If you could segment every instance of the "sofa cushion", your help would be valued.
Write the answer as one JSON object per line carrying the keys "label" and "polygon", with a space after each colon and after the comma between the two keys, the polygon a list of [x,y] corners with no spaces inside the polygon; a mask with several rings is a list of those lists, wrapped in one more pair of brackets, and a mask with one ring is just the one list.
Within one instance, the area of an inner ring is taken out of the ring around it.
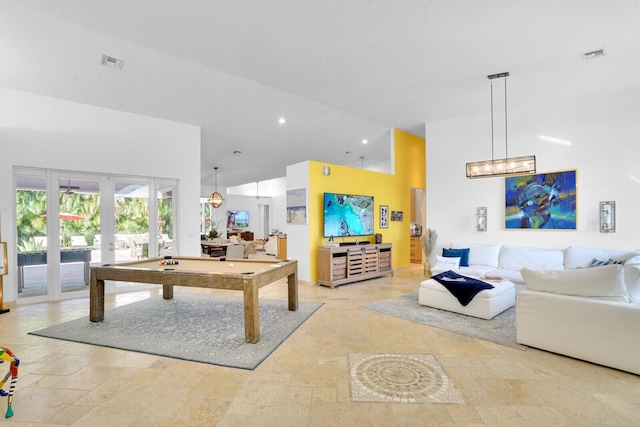
{"label": "sofa cushion", "polygon": [[499,256],[501,245],[497,244],[483,244],[460,242],[452,242],[450,247],[453,249],[460,249],[469,248],[469,260],[468,258],[469,265],[478,265],[491,266],[495,268],[498,267]]}
{"label": "sofa cushion", "polygon": [[483,278],[487,273],[495,270],[495,268],[491,266],[471,265],[468,267],[461,267],[456,269],[452,269],[447,266],[437,265],[432,267],[432,275],[438,274],[448,270],[451,270],[457,273],[468,276],[480,278]]}
{"label": "sofa cushion", "polygon": [[460,257],[460,267],[469,267],[469,254],[470,248],[451,249],[443,248],[442,256],[447,257]]}
{"label": "sofa cushion", "polygon": [[587,269],[554,271],[541,271],[524,268],[520,271],[529,290],[539,291],[568,295],[588,297],[619,302],[629,302],[628,296],[624,281],[624,266],[615,264]]}
{"label": "sofa cushion", "polygon": [[523,284],[524,282],[523,278],[520,271],[511,270],[505,269],[495,269],[485,273],[485,277],[500,277],[501,279],[508,280],[514,283]]}
{"label": "sofa cushion", "polygon": [[570,246],[565,249],[565,259],[564,261],[565,269],[570,270],[589,267],[593,259],[604,260],[612,259],[618,261],[622,261],[634,263],[640,263],[640,253],[632,251],[581,247]]}
{"label": "sofa cushion", "polygon": [[500,251],[499,268],[504,269],[519,271],[523,268],[539,270],[564,270],[564,250],[560,249],[538,248],[530,247],[512,246],[504,245]]}
{"label": "sofa cushion", "polygon": [[630,301],[634,303],[640,303],[640,265],[634,264],[626,264],[623,266],[624,270],[624,276],[625,284]]}
{"label": "sofa cushion", "polygon": [[437,260],[436,267],[437,269],[453,270],[458,269],[460,265],[460,257],[444,257],[435,255]]}

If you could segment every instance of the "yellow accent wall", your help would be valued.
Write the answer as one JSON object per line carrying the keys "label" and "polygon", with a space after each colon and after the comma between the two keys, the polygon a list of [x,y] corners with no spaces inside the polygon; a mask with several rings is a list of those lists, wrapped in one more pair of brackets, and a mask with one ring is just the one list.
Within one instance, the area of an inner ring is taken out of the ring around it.
{"label": "yellow accent wall", "polygon": [[[403,267],[410,265],[410,188],[425,188],[426,176],[426,151],[424,139],[395,129],[393,135],[394,163],[395,175],[313,161],[309,161],[309,228],[310,278],[313,282],[317,281],[317,250],[326,240],[323,236],[323,197],[325,192],[374,196],[375,233],[382,233],[383,243],[393,243],[393,256],[392,263],[394,268]],[[392,211],[402,211],[404,215],[403,221],[389,221],[389,228],[380,229],[379,205],[389,206],[389,217]],[[356,237],[334,237],[334,241],[355,241]],[[322,174],[322,166],[329,166],[331,170],[329,177]],[[360,240],[374,240],[374,236],[359,237]]]}

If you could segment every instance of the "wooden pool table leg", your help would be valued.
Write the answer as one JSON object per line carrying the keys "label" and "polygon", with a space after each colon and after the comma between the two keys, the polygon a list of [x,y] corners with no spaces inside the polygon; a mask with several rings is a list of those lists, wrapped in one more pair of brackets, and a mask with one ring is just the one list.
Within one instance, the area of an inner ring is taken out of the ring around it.
{"label": "wooden pool table leg", "polygon": [[288,309],[291,311],[297,311],[298,307],[298,291],[297,270],[296,272],[288,276],[287,281],[288,279]]}
{"label": "wooden pool table leg", "polygon": [[97,280],[96,275],[92,270],[90,277],[90,321],[95,322],[100,322],[104,320],[104,289],[105,285],[104,280]]}
{"label": "wooden pool table leg", "polygon": [[245,340],[249,343],[255,343],[259,341],[260,337],[259,301],[258,300],[258,287],[252,282],[245,282],[244,291],[244,312],[245,334]]}
{"label": "wooden pool table leg", "polygon": [[163,284],[163,299],[173,299],[173,285],[171,285]]}

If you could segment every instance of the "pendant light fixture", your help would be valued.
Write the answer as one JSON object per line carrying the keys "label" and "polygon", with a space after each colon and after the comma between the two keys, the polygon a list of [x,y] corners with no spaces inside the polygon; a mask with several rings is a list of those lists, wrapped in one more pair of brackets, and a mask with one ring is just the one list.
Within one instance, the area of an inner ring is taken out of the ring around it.
{"label": "pendant light fixture", "polygon": [[218,167],[214,167],[215,175],[215,190],[211,195],[209,201],[213,209],[214,208],[218,208],[222,205],[223,201],[222,195],[218,192],[217,177],[217,175]]}
{"label": "pendant light fixture", "polygon": [[[536,159],[534,155],[508,158],[507,119],[507,87],[506,80],[510,73],[506,72],[487,76],[491,83],[491,128],[492,156],[491,160],[466,163],[466,174],[467,178],[479,178],[517,175],[536,172]],[[493,79],[504,78],[505,90],[505,99],[504,103],[505,119],[505,158],[499,159],[494,159],[494,134],[493,111]]]}

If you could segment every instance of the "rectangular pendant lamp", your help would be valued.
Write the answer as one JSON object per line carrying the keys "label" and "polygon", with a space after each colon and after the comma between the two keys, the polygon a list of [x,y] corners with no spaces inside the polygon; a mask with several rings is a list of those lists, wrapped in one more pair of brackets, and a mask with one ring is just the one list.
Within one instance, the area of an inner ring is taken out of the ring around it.
{"label": "rectangular pendant lamp", "polygon": [[[472,179],[479,178],[507,176],[532,173],[536,173],[536,159],[534,155],[517,157],[508,157],[507,120],[507,91],[506,78],[510,75],[506,71],[505,73],[494,74],[486,77],[491,81],[491,125],[492,133],[491,137],[492,143],[492,159],[488,160],[466,163],[466,177]],[[496,78],[504,78],[505,86],[505,158],[497,159],[494,158],[493,111],[493,89],[492,80]]]}
{"label": "rectangular pendant lamp", "polygon": [[529,173],[536,173],[536,156],[526,156],[471,162],[466,164],[466,174],[467,178],[495,177]]}

